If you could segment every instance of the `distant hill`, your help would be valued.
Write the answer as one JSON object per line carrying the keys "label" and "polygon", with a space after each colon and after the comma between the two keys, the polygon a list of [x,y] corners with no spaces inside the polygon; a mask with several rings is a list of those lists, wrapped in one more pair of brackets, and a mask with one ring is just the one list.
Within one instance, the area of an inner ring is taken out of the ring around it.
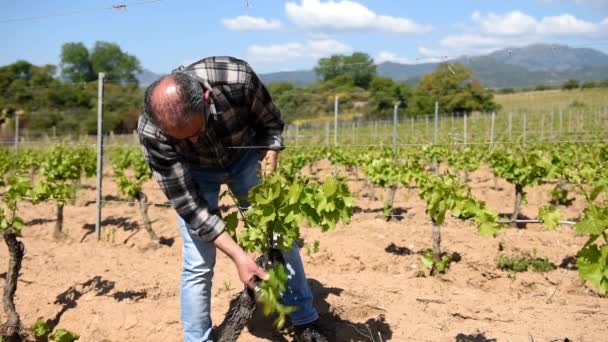
{"label": "distant hill", "polygon": [[496,51],[488,55],[499,62],[520,66],[530,70],[563,70],[580,68],[585,67],[594,67],[608,65],[608,55],[593,49],[585,48],[574,48],[564,45],[548,44],[536,44],[521,48],[512,48]]}
{"label": "distant hill", "polygon": [[146,87],[162,76],[161,74],[157,74],[149,70],[145,69],[144,68],[142,72],[137,74],[136,77],[138,80],[140,88],[141,87]]}
{"label": "distant hill", "polygon": [[296,85],[303,86],[312,84],[320,80],[314,71],[310,70],[311,71],[298,71],[280,72],[265,74],[260,75],[261,80],[265,83],[284,82],[288,82]]}
{"label": "distant hill", "polygon": [[[534,44],[526,47],[502,49],[486,55],[474,56],[463,56],[450,62],[459,62],[470,68],[485,87],[497,88],[514,87],[528,87],[540,84],[560,84],[569,79],[576,79],[580,81],[598,80],[608,77],[608,55],[596,50],[585,48],[574,48],[563,45]],[[436,63],[414,64],[402,64],[390,62],[386,62],[378,64],[378,74],[399,81],[406,81],[411,84],[416,84],[421,77],[435,70]],[[288,82],[300,85],[308,85],[317,81],[317,77],[313,70],[306,70],[289,72],[271,73],[261,75],[262,80],[267,83],[278,82]]]}

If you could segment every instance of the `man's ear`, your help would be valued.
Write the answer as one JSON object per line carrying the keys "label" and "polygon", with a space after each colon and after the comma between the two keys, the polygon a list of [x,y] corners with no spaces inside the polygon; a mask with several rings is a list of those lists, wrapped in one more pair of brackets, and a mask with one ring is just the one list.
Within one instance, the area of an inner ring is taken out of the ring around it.
{"label": "man's ear", "polygon": [[209,101],[211,90],[206,90],[204,93],[204,99],[206,104],[210,103],[209,102]]}

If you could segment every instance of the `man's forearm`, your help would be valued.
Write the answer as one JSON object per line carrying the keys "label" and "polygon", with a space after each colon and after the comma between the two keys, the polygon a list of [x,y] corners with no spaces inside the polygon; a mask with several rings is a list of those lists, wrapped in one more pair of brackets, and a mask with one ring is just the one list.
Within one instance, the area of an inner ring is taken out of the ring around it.
{"label": "man's forearm", "polygon": [[217,238],[213,240],[214,245],[235,262],[244,259],[242,258],[247,258],[247,255],[241,247],[237,245],[234,241],[226,231],[223,231]]}

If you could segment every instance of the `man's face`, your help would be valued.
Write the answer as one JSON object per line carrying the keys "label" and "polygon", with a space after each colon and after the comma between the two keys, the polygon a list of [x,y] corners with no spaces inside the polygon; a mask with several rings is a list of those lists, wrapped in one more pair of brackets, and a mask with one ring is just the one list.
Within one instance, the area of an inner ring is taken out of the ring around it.
{"label": "man's face", "polygon": [[181,129],[176,129],[166,132],[172,137],[179,140],[189,140],[193,143],[196,143],[198,141],[200,133],[206,128],[206,116],[203,112],[201,114],[193,116],[190,120],[189,124],[185,127]]}

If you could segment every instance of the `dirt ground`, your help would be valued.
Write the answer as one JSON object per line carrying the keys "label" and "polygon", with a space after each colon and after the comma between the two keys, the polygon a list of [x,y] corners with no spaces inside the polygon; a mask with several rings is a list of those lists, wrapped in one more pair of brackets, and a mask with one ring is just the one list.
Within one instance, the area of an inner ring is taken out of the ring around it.
{"label": "dirt ground", "polygon": [[[571,260],[586,240],[566,225],[555,231],[546,231],[539,225],[529,225],[523,229],[507,228],[495,238],[480,237],[472,223],[448,218],[442,229],[442,248],[449,253],[458,253],[461,257],[446,274],[435,277],[421,276],[422,270],[417,252],[431,247],[431,225],[415,189],[398,188],[395,206],[404,218],[387,222],[381,216],[385,191],[376,190],[377,199],[372,200],[362,174],[351,172],[348,176],[350,185],[357,198],[357,209],[352,222],[327,233],[304,228],[305,242],[320,240],[320,251],[309,255],[304,247],[302,254],[307,274],[323,324],[335,341],[608,341],[608,300],[581,284]],[[57,326],[79,332],[83,341],[181,341],[182,337],[179,315],[179,284],[181,268],[181,242],[173,209],[154,206],[149,211],[155,229],[166,245],[151,250],[137,207],[116,203],[104,205],[102,241],[97,241],[93,232],[95,223],[94,180],[87,180],[76,201],[65,208],[65,228],[68,238],[56,243],[51,237],[55,219],[55,205],[21,203],[20,213],[27,223],[22,235],[26,253],[15,301],[24,324],[30,326],[39,318],[53,321]],[[231,299],[242,289],[234,265],[218,252],[212,303],[212,318],[217,325],[221,322]],[[501,213],[511,213],[515,192],[508,183],[498,180],[496,189],[493,175],[484,168],[470,175],[472,189],[476,197]],[[542,256],[561,267],[545,274],[530,272],[513,275],[495,268],[498,254]],[[270,322],[257,315],[242,336],[241,341],[292,341],[288,334],[273,333]],[[524,215],[535,219],[539,207],[549,202],[552,183],[529,189],[529,202],[523,209]],[[577,218],[585,205],[580,195],[571,193],[572,205],[560,208],[566,218]],[[165,202],[155,182],[148,182],[145,190],[152,202]],[[115,199],[116,187],[108,176],[104,181],[106,199]],[[324,176],[331,168],[325,160],[312,165],[318,176]],[[7,250],[2,246],[0,270],[6,270]]]}

